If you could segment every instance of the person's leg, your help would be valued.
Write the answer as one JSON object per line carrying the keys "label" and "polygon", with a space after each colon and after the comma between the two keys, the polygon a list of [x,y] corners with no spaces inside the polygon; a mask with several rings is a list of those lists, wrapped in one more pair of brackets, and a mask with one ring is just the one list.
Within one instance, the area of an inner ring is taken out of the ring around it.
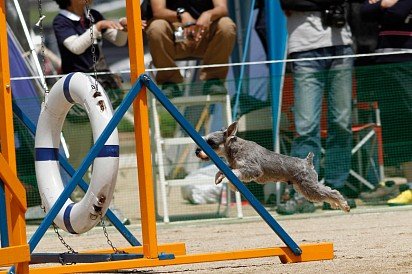
{"label": "person's leg", "polygon": [[[322,68],[324,65],[322,60],[316,60],[314,61],[297,61],[292,64],[292,69],[294,81],[294,107],[293,107],[295,126],[297,135],[292,144],[291,155],[295,157],[304,158],[311,152],[315,153],[314,164],[316,169],[319,173],[321,151],[320,128],[320,123],[322,99],[324,90],[324,82]],[[318,57],[321,55],[319,50],[314,50],[298,53],[294,53],[290,56],[294,59],[303,58]]]}
{"label": "person's leg", "polygon": [[[223,64],[229,62],[229,58],[232,52],[236,38],[236,24],[228,17],[224,17],[211,24],[209,31],[203,41],[199,43],[194,51],[195,55],[202,58],[205,65],[214,64]],[[223,80],[226,78],[228,71],[228,66],[222,67],[206,68],[201,70],[200,75],[200,80],[219,79]]]}
{"label": "person's leg", "polygon": [[[320,60],[313,60],[311,61],[297,61],[292,63],[292,69],[294,84],[294,105],[293,109],[295,125],[296,135],[292,143],[291,152],[291,156],[300,158],[304,158],[311,152],[315,153],[314,162],[315,169],[319,172],[321,151],[320,130],[320,121],[322,100],[324,87],[323,74],[324,61]],[[309,213],[315,211],[315,206],[304,198],[300,193],[292,191],[294,193],[286,203],[278,205],[276,211],[278,214],[285,215],[297,213]],[[290,54],[292,59],[305,58],[320,57],[322,50],[321,49]]]}
{"label": "person's leg", "polygon": [[[351,126],[352,100],[352,68],[353,62],[352,58],[341,58],[332,60],[329,74],[330,88],[327,99],[328,111],[328,131],[326,143],[325,168],[325,182],[330,186],[336,189],[343,188],[348,177],[351,164],[352,134]],[[340,46],[331,48],[330,55],[347,55],[353,53],[350,46]]]}
{"label": "person's leg", "polygon": [[385,158],[385,164],[398,166],[403,163],[412,161],[412,71],[412,63],[400,63],[398,64],[389,64],[379,66],[379,70],[378,75],[380,88],[378,94],[379,106],[381,113],[382,130]]}
{"label": "person's leg", "polygon": [[[154,64],[156,68],[172,67],[176,67],[175,61],[178,55],[174,40],[173,27],[165,20],[158,19],[151,22],[147,28],[146,33],[147,35],[150,52],[152,56]],[[183,83],[183,78],[179,70],[172,70],[168,71],[161,71],[157,72],[156,77],[156,83],[161,84],[168,82],[179,83]]]}

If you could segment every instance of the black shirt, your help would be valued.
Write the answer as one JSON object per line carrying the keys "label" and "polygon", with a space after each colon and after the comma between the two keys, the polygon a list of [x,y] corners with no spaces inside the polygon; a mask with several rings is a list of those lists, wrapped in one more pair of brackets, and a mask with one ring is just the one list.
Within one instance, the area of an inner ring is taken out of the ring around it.
{"label": "black shirt", "polygon": [[[54,32],[56,37],[61,57],[62,63],[62,73],[66,74],[72,72],[89,72],[93,70],[93,56],[91,50],[91,46],[83,53],[79,55],[73,53],[63,45],[64,40],[71,36],[76,35],[82,35],[84,32],[89,31],[89,27],[90,21],[86,17],[83,24],[78,20],[73,20],[60,13],[54,18],[53,25]],[[94,20],[94,24],[105,19],[98,11],[91,9],[90,12]],[[98,61],[100,54],[99,47],[95,44],[95,53]]]}
{"label": "black shirt", "polygon": [[193,18],[198,19],[201,14],[206,11],[214,8],[214,5],[212,0],[167,0],[166,5],[168,9],[175,10],[180,7],[185,8],[186,11],[190,13]]}
{"label": "black shirt", "polygon": [[[399,0],[398,2],[388,9],[382,9],[380,6],[381,2],[370,4],[366,1],[362,7],[361,12],[364,19],[369,20],[377,20],[380,24],[377,51],[386,52],[383,50],[412,49],[412,0]],[[386,55],[377,57],[377,62],[382,63],[395,62],[412,61],[412,54],[401,54],[397,55]]]}

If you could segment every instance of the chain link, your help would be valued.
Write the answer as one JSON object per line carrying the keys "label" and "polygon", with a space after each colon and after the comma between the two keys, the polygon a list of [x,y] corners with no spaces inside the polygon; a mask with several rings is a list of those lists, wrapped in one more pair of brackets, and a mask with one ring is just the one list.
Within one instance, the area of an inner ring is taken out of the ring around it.
{"label": "chain link", "polygon": [[[79,252],[77,252],[68,244],[66,242],[62,236],[61,235],[56,224],[54,222],[52,223],[54,231],[56,234],[61,243],[67,248],[69,254],[70,253],[75,254]],[[40,206],[40,207],[44,212],[45,214],[46,212],[45,207],[42,203]],[[59,258],[61,264],[64,264],[62,257]]]}
{"label": "chain link", "polygon": [[94,19],[91,14],[89,5],[88,0],[84,0],[85,5],[86,9],[86,14],[89,20],[89,28],[91,43],[91,49],[93,64],[93,70],[95,82],[95,86],[92,85],[92,87],[97,93],[98,89],[97,70],[96,66],[97,62],[96,49],[94,41],[93,27]]}
{"label": "chain link", "polygon": [[53,225],[54,231],[56,234],[61,243],[67,248],[69,254],[70,253],[78,253],[67,243],[66,243],[64,239],[61,235],[56,224],[55,223],[51,224]]}
{"label": "chain link", "polygon": [[40,0],[38,0],[38,7],[39,17],[38,26],[40,30],[41,44],[41,48],[42,66],[42,70],[44,79],[43,80],[43,87],[45,91],[45,95],[49,93],[49,91],[45,77],[46,73],[45,58],[45,48],[44,43],[45,45],[45,40],[43,24],[43,19],[46,17],[43,15],[42,8],[42,1]]}
{"label": "chain link", "polygon": [[104,221],[102,213],[100,211],[101,223],[103,229],[104,235],[106,238],[108,244],[116,254],[126,254],[126,252],[121,250],[118,250],[113,244],[109,237],[107,230],[107,228]]}

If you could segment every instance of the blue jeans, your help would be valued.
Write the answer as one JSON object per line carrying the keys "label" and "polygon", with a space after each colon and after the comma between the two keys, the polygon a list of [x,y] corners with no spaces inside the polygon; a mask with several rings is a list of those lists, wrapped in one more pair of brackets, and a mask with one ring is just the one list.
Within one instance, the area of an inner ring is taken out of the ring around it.
{"label": "blue jeans", "polygon": [[[321,137],[320,133],[321,127],[322,102],[324,93],[327,101],[327,137],[325,145],[325,159],[324,163],[325,173],[325,183],[334,188],[339,188],[343,187],[348,177],[351,163],[352,135],[351,127],[352,97],[352,72],[353,62],[352,58],[342,58],[338,59],[328,59],[304,61],[297,61],[292,63],[292,68],[294,83],[294,112],[295,126],[297,135],[293,142],[291,153],[293,157],[305,158],[311,150],[315,155],[314,164],[319,174],[321,154]],[[308,51],[292,53],[290,57],[294,59],[345,55],[353,54],[351,46],[333,46]]]}

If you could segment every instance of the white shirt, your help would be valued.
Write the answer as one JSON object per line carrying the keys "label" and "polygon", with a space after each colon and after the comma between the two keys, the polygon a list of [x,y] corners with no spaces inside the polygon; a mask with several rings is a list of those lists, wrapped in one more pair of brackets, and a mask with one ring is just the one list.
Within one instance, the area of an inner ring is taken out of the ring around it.
{"label": "white shirt", "polygon": [[[87,31],[80,35],[74,35],[69,37],[65,39],[63,43],[65,47],[73,53],[79,55],[85,52],[92,44],[90,37],[90,32]],[[117,46],[124,46],[127,41],[127,32],[120,31],[113,29],[108,29],[103,35],[103,37],[111,42]],[[64,16],[73,21],[80,21],[80,16],[69,11],[62,9],[59,13]],[[95,45],[97,40],[102,38],[102,34],[96,27],[93,23],[92,29],[94,40]],[[85,12],[85,13],[87,17],[87,13]]]}
{"label": "white shirt", "polygon": [[350,28],[348,24],[341,28],[324,27],[321,18],[321,12],[317,11],[305,12],[292,11],[290,16],[287,17],[287,25],[289,37],[288,40],[288,51],[289,53],[305,51],[326,47],[344,45],[352,45],[352,37]]}

